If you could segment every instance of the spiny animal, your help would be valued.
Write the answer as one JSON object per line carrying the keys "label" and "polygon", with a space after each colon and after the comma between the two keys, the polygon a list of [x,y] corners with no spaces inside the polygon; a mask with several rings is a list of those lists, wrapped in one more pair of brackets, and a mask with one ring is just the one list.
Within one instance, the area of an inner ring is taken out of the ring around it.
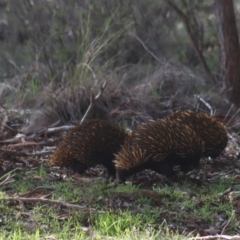
{"label": "spiny animal", "polygon": [[54,152],[50,158],[50,164],[53,165],[63,166],[71,168],[77,172],[82,173],[88,168],[98,164],[103,164],[107,169],[110,176],[115,176],[115,168],[113,162],[114,158],[114,154],[118,153],[125,139],[128,135],[128,133],[116,125],[115,125],[103,120],[96,119],[94,120],[87,120],[81,124],[74,127],[64,136],[63,140]]}
{"label": "spiny animal", "polygon": [[116,169],[116,175],[117,181],[125,181],[126,177],[145,169],[150,169],[167,176],[167,177],[171,177],[175,175],[173,168],[175,166],[180,166],[180,169],[184,172],[188,172],[198,165],[204,150],[204,143],[192,129],[188,125],[180,124],[174,121],[168,121],[163,119],[161,120],[151,121],[141,124],[132,132],[132,136],[128,137],[121,149],[116,155],[116,157],[114,161]]}
{"label": "spiny animal", "polygon": [[164,120],[171,121],[175,121],[179,126],[179,124],[183,125],[187,125],[193,129],[199,137],[203,140],[204,144],[204,157],[208,157],[215,158],[220,155],[220,153],[224,150],[227,145],[228,141],[227,131],[225,126],[220,122],[213,117],[205,113],[201,112],[196,112],[189,110],[178,110],[169,114]]}

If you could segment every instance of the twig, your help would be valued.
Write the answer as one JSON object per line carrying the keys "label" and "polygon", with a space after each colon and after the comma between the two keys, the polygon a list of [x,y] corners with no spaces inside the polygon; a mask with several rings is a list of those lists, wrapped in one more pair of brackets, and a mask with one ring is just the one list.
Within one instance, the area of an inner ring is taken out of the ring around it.
{"label": "twig", "polygon": [[[10,156],[26,157],[31,156],[42,155],[47,154],[52,152],[56,147],[52,147],[50,150],[46,150],[38,151],[32,153],[28,153],[19,151],[4,149],[1,149],[0,152],[0,156],[2,153]],[[42,145],[43,144],[37,143],[36,142],[36,146],[38,144]],[[23,146],[27,146],[29,145],[25,145]]]}
{"label": "twig", "polygon": [[11,155],[12,157],[12,155],[26,157],[29,155],[27,153],[13,150],[5,149],[0,149],[0,154],[4,153],[3,154]]}
{"label": "twig", "polygon": [[[21,110],[17,109],[9,109],[8,108],[7,113],[14,113],[15,114],[16,113],[21,115],[21,116],[25,114],[30,114],[33,112],[29,109],[22,110],[21,108]],[[1,105],[0,108],[0,113],[5,113],[6,109],[5,111],[4,109]],[[37,113],[39,112],[38,110]]]}
{"label": "twig", "polygon": [[16,142],[14,143],[21,141],[27,137],[23,134],[18,133],[16,136],[10,139],[5,140],[1,141],[0,142],[1,143],[13,143]]}
{"label": "twig", "polygon": [[224,120],[222,121],[225,121],[231,111],[234,106],[234,104],[231,104],[231,105],[226,115],[225,116]]}
{"label": "twig", "polygon": [[[228,226],[235,215],[235,211],[233,210],[231,214],[231,217],[229,218],[227,222],[223,228],[223,231],[222,229],[221,234],[224,234],[226,227]],[[240,236],[239,237],[240,239]]]}
{"label": "twig", "polygon": [[43,128],[45,129],[39,131],[38,134],[44,133],[44,137],[48,138],[47,137],[47,135],[48,131],[47,133],[48,128],[53,128],[54,127],[58,125],[61,121],[61,119],[57,120],[56,122],[52,124],[47,128]]}
{"label": "twig", "polygon": [[88,212],[105,213],[105,211],[95,210],[97,209],[91,208],[87,208],[86,206],[82,206],[65,202],[58,200],[54,200],[42,198],[34,198],[16,197],[9,197],[5,198],[0,198],[0,201],[9,201],[11,202],[16,201],[29,203],[39,202],[43,203],[52,204],[60,205],[60,206],[73,209],[84,210],[87,212]]}
{"label": "twig", "polygon": [[232,117],[226,124],[227,128],[230,123],[236,116],[239,112],[240,110],[240,108],[238,108],[238,109],[234,115]]}
{"label": "twig", "polygon": [[136,35],[133,33],[128,33],[137,39],[141,44],[146,51],[157,61],[161,64],[163,64],[163,62],[151,51],[150,51],[143,41]]}
{"label": "twig", "polygon": [[50,128],[46,131],[48,133],[52,133],[62,131],[66,131],[74,127],[75,126],[69,126],[65,125],[65,126],[56,127]]}
{"label": "twig", "polygon": [[220,239],[233,240],[238,240],[240,239],[240,235],[236,235],[232,236],[228,235],[217,235],[213,236],[208,236],[198,237],[188,238],[188,240],[216,240]]}
{"label": "twig", "polygon": [[0,130],[2,133],[5,128],[7,124],[8,118],[8,116],[4,116],[1,126]]}
{"label": "twig", "polygon": [[[0,184],[0,186],[6,183],[9,179],[15,175],[16,174],[11,174],[17,170],[21,169],[20,168],[16,168],[14,169],[0,177],[0,180],[4,179]],[[3,178],[7,177],[6,178],[6,179]]]}
{"label": "twig", "polygon": [[94,95],[91,96],[90,100],[90,104],[86,112],[82,118],[80,122],[80,124],[86,119],[89,113],[92,109],[93,107],[96,103],[102,94],[106,86],[107,82],[106,80],[102,85],[99,93],[94,97]]}
{"label": "twig", "polygon": [[84,63],[82,64],[87,67],[91,72],[95,81],[95,85],[98,81],[98,78],[97,80],[96,75],[92,69],[88,64]]}
{"label": "twig", "polygon": [[28,156],[36,156],[48,154],[53,152],[56,148],[57,147],[53,147],[52,150],[47,150],[37,151],[32,153],[28,153]]}
{"label": "twig", "polygon": [[209,67],[208,66],[202,53],[199,47],[196,39],[193,32],[188,20],[187,16],[183,13],[183,11],[179,9],[177,5],[170,0],[164,0],[170,5],[168,6],[172,7],[175,12],[182,18],[183,22],[184,23],[189,36],[192,42],[197,54],[200,61],[202,65],[206,72],[215,84],[216,84],[216,80],[214,76],[212,74]]}
{"label": "twig", "polygon": [[[13,177],[15,176],[15,174],[11,175],[11,174],[7,175],[7,177],[2,182],[0,182],[0,186],[4,185],[5,184],[7,183],[13,182],[14,180],[10,180]],[[10,180],[10,181],[9,180]]]}
{"label": "twig", "polygon": [[203,99],[203,98],[198,95],[195,95],[195,97],[207,107],[210,111],[210,113],[211,117],[214,113],[214,112],[210,104]]}
{"label": "twig", "polygon": [[[234,124],[232,124],[231,128],[234,128],[240,125],[240,121],[235,121]],[[238,134],[237,133],[237,135],[238,135]]]}

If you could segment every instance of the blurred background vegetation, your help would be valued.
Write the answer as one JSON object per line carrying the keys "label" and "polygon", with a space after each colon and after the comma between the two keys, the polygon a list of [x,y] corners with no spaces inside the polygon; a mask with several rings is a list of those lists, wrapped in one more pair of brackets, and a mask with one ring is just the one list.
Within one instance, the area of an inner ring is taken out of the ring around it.
{"label": "blurred background vegetation", "polygon": [[[164,1],[148,0],[67,0],[44,0],[40,1],[28,0],[20,1],[0,0],[0,105],[5,108],[42,109],[50,108],[55,114],[51,114],[52,122],[59,118],[64,122],[79,119],[87,108],[91,94],[96,94],[104,81],[109,81],[101,102],[97,104],[94,117],[115,117],[114,120],[130,117],[153,118],[159,117],[164,110],[181,107],[197,106],[194,96],[198,94],[211,103],[215,109],[229,109],[229,103],[221,97],[218,84],[206,73],[195,50],[184,23],[175,10]],[[218,76],[219,68],[219,46],[217,36],[216,22],[213,6],[213,1],[195,0],[174,0],[175,3],[187,18],[200,50],[213,76]],[[239,1],[235,1],[237,19],[239,18],[238,9]]]}

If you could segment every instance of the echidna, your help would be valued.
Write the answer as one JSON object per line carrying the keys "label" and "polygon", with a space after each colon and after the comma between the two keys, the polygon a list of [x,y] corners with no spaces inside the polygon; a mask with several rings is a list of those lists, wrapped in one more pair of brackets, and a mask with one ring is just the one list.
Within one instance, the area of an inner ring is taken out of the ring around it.
{"label": "echidna", "polygon": [[174,176],[175,173],[173,169],[174,166],[180,166],[180,169],[184,172],[188,172],[198,165],[204,149],[204,143],[188,125],[180,124],[174,121],[156,120],[141,124],[132,132],[132,136],[128,138],[115,158],[114,162],[116,167],[116,176],[118,181],[124,181],[128,176],[144,169],[150,169],[170,177]]}
{"label": "echidna", "polygon": [[227,145],[228,141],[227,131],[225,126],[220,122],[213,117],[205,113],[201,112],[196,112],[189,110],[178,110],[169,114],[165,119],[168,121],[174,121],[178,124],[187,125],[193,129],[199,137],[203,140],[204,144],[204,156],[207,157],[215,158],[220,155],[220,153],[224,150]]}
{"label": "echidna", "polygon": [[63,166],[71,168],[77,172],[82,173],[88,168],[98,164],[102,164],[107,168],[109,175],[115,176],[115,168],[113,162],[114,156],[120,149],[125,139],[129,134],[116,125],[115,125],[103,120],[96,119],[94,120],[87,120],[81,124],[76,126],[69,131],[64,137],[62,143],[59,145],[50,158],[50,164],[53,165]]}

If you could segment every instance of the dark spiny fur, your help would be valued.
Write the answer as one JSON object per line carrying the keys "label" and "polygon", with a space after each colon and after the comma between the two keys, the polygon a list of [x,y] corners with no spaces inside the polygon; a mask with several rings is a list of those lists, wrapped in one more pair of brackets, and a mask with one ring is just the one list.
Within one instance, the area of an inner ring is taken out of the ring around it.
{"label": "dark spiny fur", "polygon": [[173,170],[173,166],[180,166],[180,169],[184,172],[188,172],[198,165],[204,149],[204,145],[202,141],[188,125],[178,124],[178,122],[162,120],[156,120],[141,124],[132,132],[132,136],[129,137],[117,155],[114,161],[116,168],[117,181],[124,181],[128,176],[144,169],[151,169],[166,176],[171,177],[175,174]]}
{"label": "dark spiny fur", "polygon": [[128,135],[125,131],[117,126],[107,122],[107,121],[96,119],[94,120],[87,120],[81,124],[76,126],[72,129],[65,135],[61,144],[57,148],[52,155],[50,159],[50,164],[53,165],[63,166],[71,168],[77,172],[82,173],[88,168],[98,164],[104,165],[107,169],[109,174],[113,176],[115,175],[115,168],[113,162],[114,156],[120,149],[125,139]]}
{"label": "dark spiny fur", "polygon": [[205,146],[204,151],[204,157],[210,157],[215,158],[220,155],[220,154],[226,147],[228,142],[227,131],[224,125],[213,117],[205,113],[201,112],[196,112],[189,110],[178,110],[169,114],[165,119],[168,121],[175,121],[179,124],[187,125],[190,126],[203,141]]}

